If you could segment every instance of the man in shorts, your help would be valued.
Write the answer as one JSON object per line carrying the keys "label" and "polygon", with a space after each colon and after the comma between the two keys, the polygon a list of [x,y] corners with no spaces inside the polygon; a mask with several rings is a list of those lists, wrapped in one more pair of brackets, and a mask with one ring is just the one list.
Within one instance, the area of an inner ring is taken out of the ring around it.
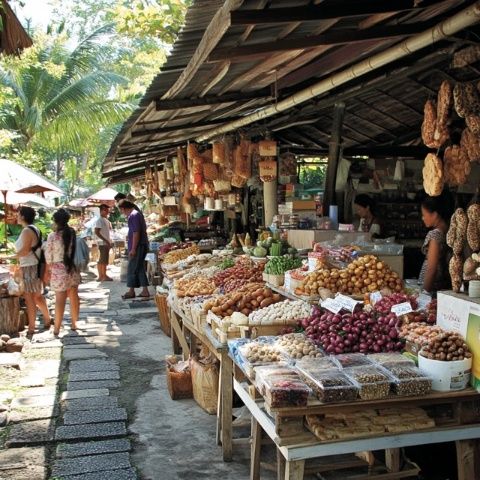
{"label": "man in shorts", "polygon": [[95,232],[96,240],[99,250],[99,259],[97,264],[98,274],[98,281],[112,281],[113,279],[107,276],[107,268],[109,261],[109,253],[112,245],[110,233],[111,229],[111,224],[108,218],[110,209],[108,205],[102,204],[100,207],[100,214],[95,225]]}

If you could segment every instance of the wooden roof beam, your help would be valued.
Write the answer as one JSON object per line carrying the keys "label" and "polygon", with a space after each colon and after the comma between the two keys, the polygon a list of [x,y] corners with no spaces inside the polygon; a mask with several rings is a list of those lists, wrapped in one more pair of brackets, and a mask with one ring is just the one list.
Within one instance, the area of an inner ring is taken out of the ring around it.
{"label": "wooden roof beam", "polygon": [[350,44],[374,40],[391,39],[415,35],[433,26],[436,22],[420,22],[411,24],[372,28],[365,30],[352,29],[318,35],[314,35],[301,38],[292,39],[288,38],[271,42],[254,44],[235,47],[227,47],[214,50],[210,55],[208,59],[209,62],[216,62],[226,60],[236,61],[251,57],[255,58],[267,54],[274,52],[286,51],[332,45]]}
{"label": "wooden roof beam", "polygon": [[255,10],[237,10],[230,12],[230,22],[232,26],[245,25],[277,24],[282,23],[319,21],[336,18],[344,18],[414,10],[421,10],[433,2],[427,1],[416,7],[413,0],[391,0],[387,1],[377,0],[351,0],[336,5],[332,4],[299,8],[271,8],[263,11]]}
{"label": "wooden roof beam", "polygon": [[162,97],[162,99],[172,98],[182,91],[194,77],[200,67],[207,58],[211,52],[222,38],[231,25],[230,20],[230,12],[240,7],[244,0],[226,0],[223,5],[216,13],[207,27],[202,38],[190,60],[187,66],[175,82]]}
{"label": "wooden roof beam", "polygon": [[273,98],[269,89],[263,89],[258,91],[239,93],[238,92],[226,93],[222,95],[208,96],[192,98],[178,99],[164,100],[160,99],[156,100],[156,110],[158,111],[177,110],[182,108],[186,108],[209,105],[215,105],[224,103],[237,102],[254,99],[269,98]]}

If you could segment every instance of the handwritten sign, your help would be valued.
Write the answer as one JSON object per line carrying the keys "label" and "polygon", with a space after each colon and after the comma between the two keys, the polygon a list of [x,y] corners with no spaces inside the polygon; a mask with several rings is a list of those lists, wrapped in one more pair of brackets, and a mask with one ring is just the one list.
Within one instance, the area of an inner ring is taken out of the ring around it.
{"label": "handwritten sign", "polygon": [[336,299],[327,298],[327,299],[321,302],[321,307],[326,309],[333,313],[337,313],[342,309],[342,305],[336,301]]}
{"label": "handwritten sign", "polygon": [[391,312],[396,314],[397,316],[401,316],[409,313],[413,311],[410,302],[405,302],[398,304],[391,307]]}
{"label": "handwritten sign", "polygon": [[382,295],[379,291],[375,291],[370,294],[370,301],[372,305],[374,305],[379,301],[382,299]]}
{"label": "handwritten sign", "polygon": [[350,297],[340,294],[339,294],[335,297],[335,301],[341,305],[343,309],[353,312],[353,311],[355,307],[359,302],[355,300]]}

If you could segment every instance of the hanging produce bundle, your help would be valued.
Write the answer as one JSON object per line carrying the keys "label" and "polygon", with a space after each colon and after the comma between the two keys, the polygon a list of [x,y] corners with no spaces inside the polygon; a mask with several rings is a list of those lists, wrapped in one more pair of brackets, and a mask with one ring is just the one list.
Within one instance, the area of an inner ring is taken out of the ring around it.
{"label": "hanging produce bundle", "polygon": [[424,161],[424,166],[422,171],[423,177],[423,185],[426,193],[431,196],[438,196],[442,193],[444,185],[444,180],[443,167],[442,160],[436,155],[432,153],[428,153]]}
{"label": "hanging produce bundle", "polygon": [[471,171],[471,165],[466,150],[462,147],[458,145],[453,145],[446,148],[444,154],[444,181],[450,186],[458,186],[465,183]]}

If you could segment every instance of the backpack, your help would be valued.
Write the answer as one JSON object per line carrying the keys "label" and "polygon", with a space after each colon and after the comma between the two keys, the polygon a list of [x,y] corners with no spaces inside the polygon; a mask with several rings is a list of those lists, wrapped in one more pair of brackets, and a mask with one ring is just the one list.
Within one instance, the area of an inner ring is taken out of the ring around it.
{"label": "backpack", "polygon": [[31,248],[32,252],[38,261],[37,270],[37,274],[39,279],[43,280],[45,275],[46,267],[46,262],[45,255],[43,249],[40,250],[40,255],[38,256],[36,252],[42,245],[42,235],[41,231],[30,225],[27,227],[34,232],[38,239],[37,244]]}

